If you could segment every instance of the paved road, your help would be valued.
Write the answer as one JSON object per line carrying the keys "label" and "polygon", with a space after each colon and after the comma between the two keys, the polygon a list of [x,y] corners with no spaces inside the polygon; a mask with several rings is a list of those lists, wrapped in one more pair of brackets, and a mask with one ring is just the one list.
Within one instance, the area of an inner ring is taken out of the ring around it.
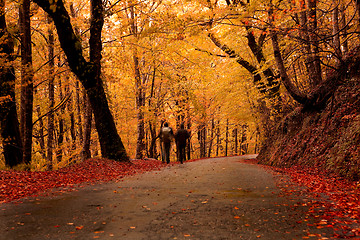
{"label": "paved road", "polygon": [[8,240],[77,239],[157,239],[303,239],[307,234],[309,228],[306,223],[298,223],[304,216],[304,209],[295,209],[290,206],[289,200],[278,196],[279,190],[276,186],[273,174],[256,165],[244,163],[244,157],[211,158],[209,159],[166,167],[160,171],[155,171],[124,178],[122,181],[83,187],[77,191],[50,197],[30,198],[18,204],[8,203],[0,205],[0,239]]}

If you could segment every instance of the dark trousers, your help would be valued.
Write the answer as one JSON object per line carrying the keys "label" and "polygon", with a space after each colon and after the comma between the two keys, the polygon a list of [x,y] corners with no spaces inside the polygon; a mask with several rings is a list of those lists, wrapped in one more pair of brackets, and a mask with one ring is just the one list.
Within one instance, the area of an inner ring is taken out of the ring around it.
{"label": "dark trousers", "polygon": [[180,161],[182,164],[186,159],[185,151],[186,149],[186,145],[178,145],[177,147],[177,151],[178,161]]}
{"label": "dark trousers", "polygon": [[162,162],[164,162],[169,163],[170,161],[170,154],[171,142],[163,142],[162,145]]}

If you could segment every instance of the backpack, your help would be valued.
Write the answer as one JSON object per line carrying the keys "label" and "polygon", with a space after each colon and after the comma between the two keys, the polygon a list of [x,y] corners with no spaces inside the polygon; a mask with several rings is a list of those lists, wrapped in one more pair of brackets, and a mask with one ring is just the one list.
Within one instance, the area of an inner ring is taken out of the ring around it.
{"label": "backpack", "polygon": [[169,142],[171,141],[173,136],[173,132],[171,128],[169,127],[163,127],[161,131],[161,138],[163,142]]}

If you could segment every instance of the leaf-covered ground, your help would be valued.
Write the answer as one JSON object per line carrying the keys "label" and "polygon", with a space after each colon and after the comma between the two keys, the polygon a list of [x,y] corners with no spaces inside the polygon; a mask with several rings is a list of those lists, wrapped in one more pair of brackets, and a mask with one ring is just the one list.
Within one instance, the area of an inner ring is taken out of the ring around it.
{"label": "leaf-covered ground", "polygon": [[102,159],[90,159],[78,164],[77,164],[55,171],[32,172],[28,171],[10,171],[0,170],[0,203],[7,202],[29,196],[34,196],[49,189],[59,188],[63,191],[72,191],[76,185],[83,183],[108,182],[108,181],[120,179],[125,176],[148,171],[161,169],[167,165],[160,162],[162,161],[150,160],[134,160],[129,163],[125,163]]}
{"label": "leaf-covered ground", "polygon": [[[336,175],[327,173],[315,168],[292,167],[290,168],[276,168],[272,167],[270,168],[280,175],[279,184],[283,195],[291,198],[295,196],[300,197],[301,201],[295,202],[293,207],[309,207],[306,219],[315,218],[315,226],[320,229],[323,228],[331,228],[333,231],[333,238],[344,239],[360,239],[360,182],[353,182],[341,179]],[[316,237],[316,235],[309,233],[309,237]]]}

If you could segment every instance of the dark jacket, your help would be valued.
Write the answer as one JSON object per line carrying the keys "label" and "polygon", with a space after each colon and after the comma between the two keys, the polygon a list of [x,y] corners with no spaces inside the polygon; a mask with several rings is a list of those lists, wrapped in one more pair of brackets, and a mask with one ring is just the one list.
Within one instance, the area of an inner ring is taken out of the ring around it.
{"label": "dark jacket", "polygon": [[175,133],[175,137],[176,145],[180,147],[185,147],[186,145],[186,140],[190,137],[190,133],[186,130],[184,129],[180,129]]}

